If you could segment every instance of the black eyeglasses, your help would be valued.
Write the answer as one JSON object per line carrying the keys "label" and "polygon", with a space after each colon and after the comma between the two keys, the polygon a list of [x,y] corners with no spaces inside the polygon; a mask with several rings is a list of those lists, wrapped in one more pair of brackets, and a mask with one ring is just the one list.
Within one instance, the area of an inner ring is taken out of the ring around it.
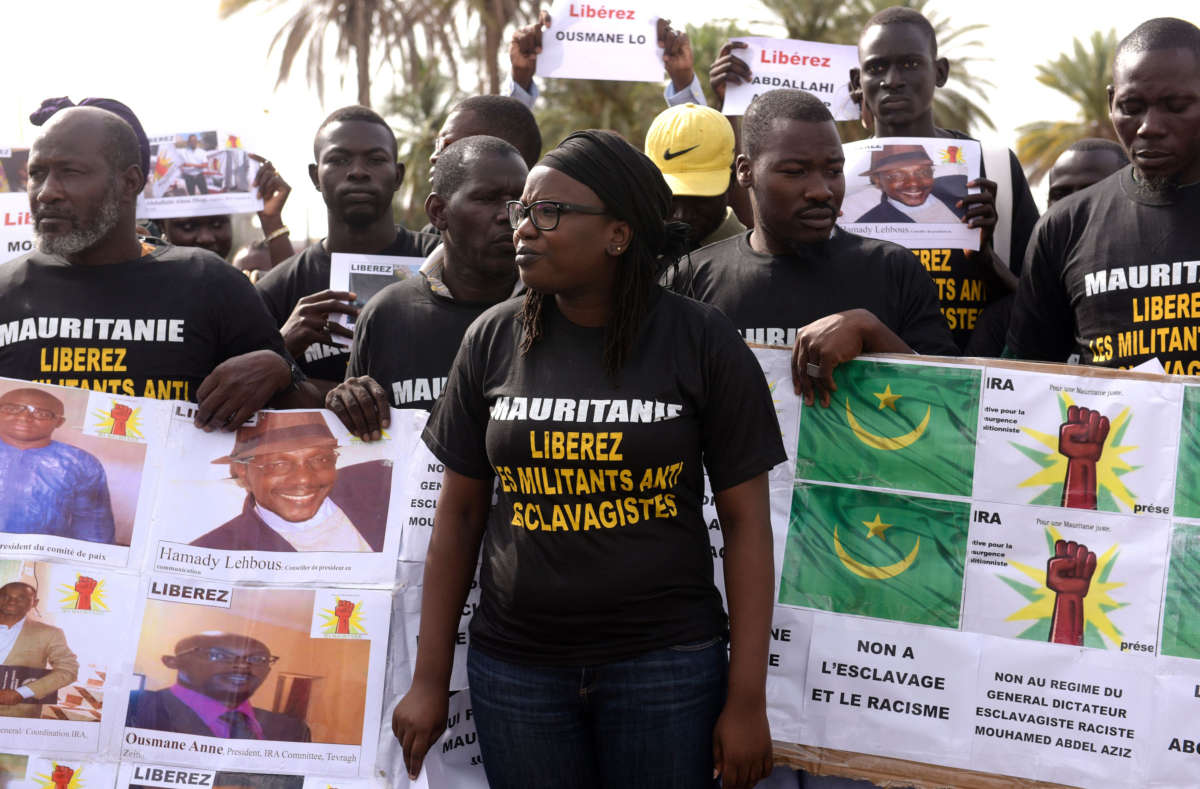
{"label": "black eyeglasses", "polygon": [[37,407],[29,404],[19,403],[6,403],[0,405],[0,413],[10,416],[16,416],[28,413],[35,419],[39,421],[47,421],[58,419],[60,415],[51,410]]}
{"label": "black eyeglasses", "polygon": [[280,659],[278,656],[257,654],[243,655],[235,653],[219,648],[196,647],[176,654],[176,658],[182,656],[193,653],[198,653],[209,662],[233,665],[243,662],[253,666],[272,665]]}
{"label": "black eyeglasses", "polygon": [[547,200],[537,201],[527,206],[516,200],[506,202],[510,226],[515,230],[526,216],[530,218],[535,228],[541,231],[553,231],[557,226],[562,214],[571,212],[596,215],[606,214],[607,209]]}

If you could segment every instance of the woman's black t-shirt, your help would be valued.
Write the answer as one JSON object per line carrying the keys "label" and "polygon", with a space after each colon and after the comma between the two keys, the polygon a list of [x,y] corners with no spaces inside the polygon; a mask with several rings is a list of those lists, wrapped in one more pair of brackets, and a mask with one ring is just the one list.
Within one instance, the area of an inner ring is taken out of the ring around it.
{"label": "woman's black t-shirt", "polygon": [[423,438],[445,466],[474,479],[498,478],[498,493],[483,541],[480,606],[471,623],[472,645],[498,658],[529,665],[584,665],[624,659],[658,648],[718,636],[727,623],[713,580],[711,551],[701,510],[704,469],[718,492],[752,478],[786,459],[771,397],[756,360],[728,320],[714,308],[657,288],[630,358],[614,382],[602,364],[604,329],[573,325],[545,299],[543,337],[522,357],[521,300],[508,301],[488,310],[467,330],[442,397],[434,408]]}

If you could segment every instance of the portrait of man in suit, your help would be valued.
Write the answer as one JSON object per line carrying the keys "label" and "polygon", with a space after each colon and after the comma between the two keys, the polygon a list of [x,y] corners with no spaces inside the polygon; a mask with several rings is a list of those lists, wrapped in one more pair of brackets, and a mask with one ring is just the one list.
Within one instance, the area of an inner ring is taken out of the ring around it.
{"label": "portrait of man in suit", "polygon": [[130,727],[224,738],[303,742],[312,742],[308,724],[295,717],[251,706],[250,698],[266,679],[278,659],[263,642],[246,636],[222,632],[205,632],[182,639],[175,645],[173,654],[161,656],[162,664],[176,671],[176,684],[161,690],[132,692],[125,722]]}
{"label": "portrait of man in suit", "polygon": [[190,543],[195,546],[226,550],[379,552],[383,547],[391,482],[391,466],[387,460],[375,460],[338,468],[337,442],[320,412],[270,412],[260,414],[255,424],[238,428],[232,453],[211,462],[229,465],[231,476],[246,492],[242,513]]}
{"label": "portrait of man in suit", "polygon": [[57,691],[77,679],[79,665],[76,655],[70,650],[62,629],[27,618],[28,613],[38,604],[37,591],[32,585],[17,580],[0,586],[0,674],[18,686],[0,688],[0,717],[40,718],[43,702],[56,696]]}
{"label": "portrait of man in suit", "polygon": [[862,190],[843,203],[844,216],[857,223],[898,222],[945,223],[958,222],[965,214],[965,209],[956,204],[967,194],[967,175],[957,174],[935,177],[934,164],[923,145],[907,144],[893,144],[871,152],[869,169],[859,174],[868,178],[872,187]]}

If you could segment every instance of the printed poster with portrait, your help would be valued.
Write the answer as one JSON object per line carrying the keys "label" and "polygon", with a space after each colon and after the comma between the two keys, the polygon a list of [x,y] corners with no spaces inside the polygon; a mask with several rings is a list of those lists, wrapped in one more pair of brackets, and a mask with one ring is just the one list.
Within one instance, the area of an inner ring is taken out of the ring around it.
{"label": "printed poster with portrait", "polygon": [[[418,275],[425,258],[418,257],[333,253],[331,257],[330,280],[330,289],[336,291],[351,292],[355,294],[354,304],[360,311],[372,297],[389,285]],[[352,317],[343,313],[330,313],[330,319],[353,332],[355,322]],[[336,344],[350,346],[351,339],[334,334],[332,338]]]}
{"label": "printed poster with portrait", "polygon": [[176,403],[153,517],[152,569],[212,579],[276,583],[391,583],[400,541],[400,523],[388,515],[399,510],[404,487],[395,471],[404,469],[416,434],[390,430],[381,441],[365,443],[350,435],[331,411],[263,411],[234,431],[207,433],[193,427],[190,407]]}
{"label": "printed poster with portrait", "polygon": [[126,723],[118,745],[122,760],[176,764],[205,769],[368,777],[374,764],[392,595],[384,589],[245,587],[159,574],[147,578],[136,654],[118,710]]}
{"label": "printed poster with portrait", "polygon": [[0,560],[0,624],[18,631],[10,647],[0,647],[0,740],[28,749],[54,753],[98,754],[105,740],[104,732],[119,728],[111,711],[121,668],[129,659],[127,635],[135,618],[138,578],[112,570],[73,565],[5,559]]}
{"label": "printed poster with portrait", "polygon": [[[148,535],[153,492],[156,488],[158,464],[166,441],[168,403],[80,389],[0,378],[0,550],[7,555],[26,555],[120,567],[137,567]],[[80,348],[77,355],[95,354],[99,363],[108,351]]]}
{"label": "printed poster with portrait", "polygon": [[33,227],[26,187],[28,179],[27,165],[29,152],[28,148],[10,148],[0,147],[0,264],[33,250],[32,237]]}
{"label": "printed poster with portrait", "polygon": [[260,164],[245,149],[242,137],[226,130],[188,130],[150,137],[150,168],[144,189],[138,200],[137,212],[139,217],[156,218],[256,212],[262,209],[263,203],[253,185]]}
{"label": "printed poster with portrait", "polygon": [[0,789],[113,789],[120,766],[115,762],[97,761],[64,754],[59,755],[12,753],[0,752]]}
{"label": "printed poster with portrait", "polygon": [[364,779],[347,779],[343,777],[325,777],[310,775],[192,768],[169,765],[123,762],[120,766],[116,789],[194,789],[199,786],[211,789],[369,789],[371,783]]}
{"label": "printed poster with portrait", "polygon": [[978,141],[947,138],[922,138],[893,137],[863,140],[844,144],[846,189],[838,224],[847,231],[900,244],[911,249],[948,248],[979,250],[981,230],[968,228],[965,219],[966,208],[958,204],[970,193],[978,193],[978,187],[968,188],[967,184],[980,177],[981,150]]}

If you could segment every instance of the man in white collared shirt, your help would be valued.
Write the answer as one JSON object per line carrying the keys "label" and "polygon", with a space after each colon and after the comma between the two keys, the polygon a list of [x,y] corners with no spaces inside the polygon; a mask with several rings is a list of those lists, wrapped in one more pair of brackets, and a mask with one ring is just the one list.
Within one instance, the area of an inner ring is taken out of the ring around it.
{"label": "man in white collared shirt", "polygon": [[0,688],[0,717],[41,717],[41,703],[36,701],[56,693],[58,689],[74,681],[79,673],[77,656],[69,649],[62,629],[29,619],[26,614],[37,605],[37,592],[30,584],[13,580],[0,588],[0,677],[12,673],[4,669],[35,669],[45,671],[43,676],[21,680],[4,676],[20,686]]}

